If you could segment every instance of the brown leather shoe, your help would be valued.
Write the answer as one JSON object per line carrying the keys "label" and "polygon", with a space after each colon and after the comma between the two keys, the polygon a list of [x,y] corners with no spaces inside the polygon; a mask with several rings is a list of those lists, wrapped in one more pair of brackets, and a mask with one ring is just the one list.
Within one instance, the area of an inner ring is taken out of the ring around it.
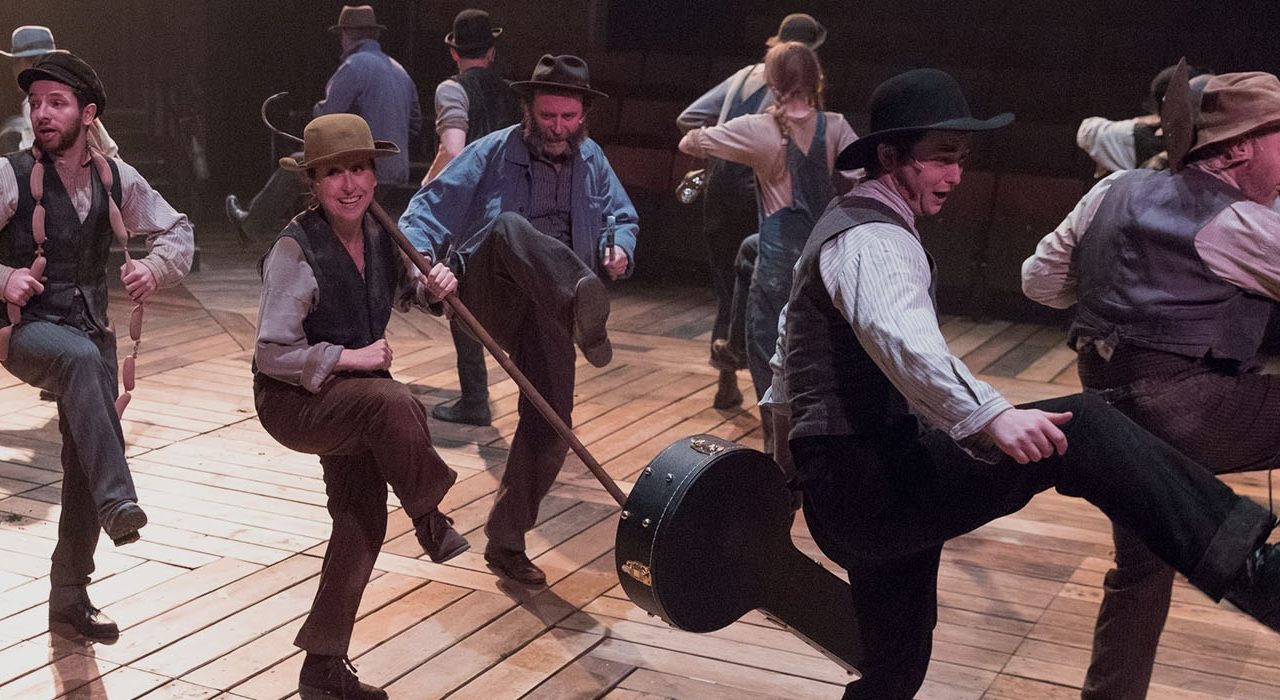
{"label": "brown leather shoe", "polygon": [[610,308],[607,291],[603,283],[598,277],[591,275],[580,279],[575,288],[573,308],[574,340],[590,364],[597,367],[603,367],[612,360],[612,347],[607,335],[606,326]]}
{"label": "brown leather shoe", "polygon": [[541,586],[546,584],[546,574],[530,560],[523,551],[518,551],[495,548],[487,548],[484,555],[485,560],[488,566],[497,573],[507,578],[522,584],[533,586]]}
{"label": "brown leather shoe", "polygon": [[740,407],[743,401],[743,396],[738,386],[736,372],[729,370],[721,370],[719,377],[719,385],[713,401],[713,407],[717,409],[726,410]]}
{"label": "brown leather shoe", "polygon": [[414,520],[415,534],[420,544],[433,562],[441,563],[462,554],[470,548],[469,542],[452,527],[453,520],[438,510],[434,510],[429,513]]}
{"label": "brown leather shoe", "polygon": [[86,639],[108,643],[115,642],[119,637],[119,629],[117,623],[86,601],[57,609],[50,609],[49,614],[50,631],[64,637],[73,638],[78,635]]}
{"label": "brown leather shoe", "polygon": [[148,520],[145,513],[135,501],[124,501],[117,505],[103,521],[103,528],[116,546],[120,546],[138,541],[140,537],[138,530],[147,524]]}
{"label": "brown leather shoe", "polygon": [[299,692],[301,700],[387,700],[388,694],[380,688],[361,682],[355,672],[355,667],[347,657],[325,656],[307,653],[300,673],[299,684]]}

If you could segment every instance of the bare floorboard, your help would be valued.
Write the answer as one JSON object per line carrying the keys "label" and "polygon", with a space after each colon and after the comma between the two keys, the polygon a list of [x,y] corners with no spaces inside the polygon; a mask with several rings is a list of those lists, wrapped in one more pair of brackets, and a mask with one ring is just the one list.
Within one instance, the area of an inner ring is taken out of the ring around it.
{"label": "bare floorboard", "polygon": [[[48,560],[56,541],[61,492],[60,439],[55,406],[0,369],[0,611],[0,698],[283,698],[295,695],[302,654],[291,644],[311,603],[330,527],[317,459],[280,447],[255,420],[250,365],[257,305],[256,250],[240,250],[223,231],[201,245],[206,268],[149,306],[135,397],[123,423],[134,478],[151,520],[140,543],[117,549],[102,541],[91,595],[124,629],[116,645],[93,645],[52,636],[47,629]],[[572,454],[529,536],[529,555],[548,572],[551,586],[537,591],[503,582],[483,565],[484,527],[518,418],[516,386],[490,358],[492,427],[431,423],[438,450],[461,476],[443,504],[474,549],[442,566],[425,559],[393,495],[386,542],[362,602],[350,652],[363,680],[385,687],[396,698],[690,699],[837,698],[850,676],[815,650],[756,611],[723,630],[698,635],[676,630],[630,603],[620,588],[612,556],[619,508]],[[956,539],[943,551],[933,661],[919,698],[949,699],[1077,698],[1090,654],[1092,629],[1111,555],[1110,523],[1088,504],[1047,492],[1022,511]],[[760,447],[758,415],[749,404],[729,411],[711,408],[717,372],[705,364],[712,295],[700,288],[617,282],[610,325],[616,351],[612,365],[597,369],[579,359],[575,399],[576,434],[625,490],[661,448],[695,433],[709,433]],[[1149,697],[1163,700],[1280,697],[1280,639],[1226,605],[1215,605],[1179,578]],[[1060,328],[948,316],[942,330],[955,353],[1017,403],[1069,393],[1080,387]],[[394,317],[387,336],[397,350],[393,372],[429,407],[458,395],[447,322],[421,314]],[[1230,476],[1230,485],[1262,502],[1269,496],[1265,474]],[[799,516],[791,534],[798,549],[839,573],[821,554]],[[111,311],[119,328],[129,307],[116,289]],[[750,381],[743,372],[738,383],[750,395]]]}

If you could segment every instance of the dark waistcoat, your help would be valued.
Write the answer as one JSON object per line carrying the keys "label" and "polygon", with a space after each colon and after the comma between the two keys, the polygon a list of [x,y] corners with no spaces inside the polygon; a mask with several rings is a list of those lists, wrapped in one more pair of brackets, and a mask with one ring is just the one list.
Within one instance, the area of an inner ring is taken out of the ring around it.
{"label": "dark waistcoat", "polygon": [[846,435],[876,440],[916,434],[916,420],[909,415],[906,401],[861,346],[848,321],[834,305],[820,274],[819,255],[824,243],[850,228],[875,221],[911,229],[897,214],[878,201],[857,196],[836,199],[813,229],[797,264],[786,317],[785,388],[792,411],[791,438],[827,435]]}
{"label": "dark waistcoat", "polygon": [[[281,234],[297,241],[317,281],[318,301],[302,323],[308,343],[328,342],[352,349],[364,347],[384,337],[396,291],[400,262],[392,237],[376,225],[365,227],[365,267],[363,277],[317,206],[299,214]],[[386,370],[374,372],[352,371],[338,373],[342,376],[390,377]]]}
{"label": "dark waistcoat", "polygon": [[[47,261],[45,291],[31,299],[22,309],[22,318],[80,325],[84,320],[103,330],[108,326],[106,265],[113,238],[105,189],[94,166],[90,166],[91,205],[85,220],[81,222],[72,202],[52,162],[46,159],[44,168],[45,254]],[[30,189],[30,176],[35,162],[32,153],[28,150],[5,155],[13,168],[18,188],[17,210],[0,234],[0,263],[13,267],[27,267],[34,261],[36,248],[32,233],[32,220],[35,203]],[[120,175],[115,162],[108,158],[113,177],[112,197],[119,205],[121,201]]]}
{"label": "dark waistcoat", "polygon": [[1245,199],[1237,189],[1197,169],[1179,172],[1136,170],[1114,180],[1072,257],[1072,270],[1077,280],[1078,313],[1068,335],[1073,348],[1081,338],[1101,340],[1115,349],[1128,345],[1198,358],[1209,357],[1245,362],[1255,357],[1269,317],[1271,301],[1243,290],[1214,274],[1196,251],[1195,240],[1202,229],[1227,207]]}
{"label": "dark waistcoat", "polygon": [[466,144],[497,130],[521,122],[521,109],[518,97],[507,81],[499,76],[492,68],[473,68],[451,78],[462,86],[468,97],[468,128],[466,138]]}

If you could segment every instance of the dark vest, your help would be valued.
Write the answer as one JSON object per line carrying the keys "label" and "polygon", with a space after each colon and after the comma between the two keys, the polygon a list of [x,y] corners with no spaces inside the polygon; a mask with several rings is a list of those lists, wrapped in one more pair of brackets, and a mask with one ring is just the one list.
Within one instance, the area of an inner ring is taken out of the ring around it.
{"label": "dark vest", "polygon": [[1245,362],[1253,359],[1262,340],[1272,305],[1268,299],[1246,292],[1213,273],[1195,250],[1195,239],[1204,226],[1231,205],[1245,200],[1242,194],[1233,187],[1197,169],[1187,169],[1177,174],[1166,171],[1133,170],[1113,182],[1073,255],[1071,269],[1078,281],[1076,318],[1069,331],[1068,342],[1077,349],[1080,338],[1104,340],[1114,348],[1129,345],[1196,358],[1208,357]]}
{"label": "dark vest", "polygon": [[885,439],[916,434],[916,420],[909,414],[906,399],[897,391],[864,350],[849,323],[833,303],[821,277],[819,259],[822,245],[852,227],[875,222],[910,228],[893,210],[873,199],[849,196],[835,200],[812,230],[797,264],[786,316],[785,389],[792,411],[791,438],[828,435],[846,435],[871,439]]}
{"label": "dark vest", "polygon": [[496,74],[492,68],[471,68],[452,78],[462,86],[468,97],[468,128],[466,138],[466,144],[497,130],[521,122],[521,109],[519,100],[510,83]]}
{"label": "dark vest", "polygon": [[[280,234],[298,242],[317,281],[318,301],[302,323],[308,344],[327,342],[353,349],[364,347],[384,337],[395,296],[401,264],[392,237],[376,225],[365,227],[365,268],[363,277],[318,208],[313,207],[298,215]],[[390,377],[390,372],[349,371],[338,373],[343,376]]]}
{"label": "dark vest", "polygon": [[[44,249],[47,260],[45,291],[31,299],[22,309],[23,321],[38,320],[79,325],[87,322],[104,330],[108,325],[106,271],[109,251],[114,238],[109,219],[109,207],[105,189],[94,166],[90,165],[91,204],[85,220],[81,222],[72,202],[52,162],[46,159],[44,174],[45,243]],[[32,219],[35,203],[31,195],[30,176],[35,162],[32,153],[28,150],[6,155],[16,177],[18,195],[17,210],[0,234],[0,263],[13,267],[27,267],[35,260],[35,244],[32,234]],[[112,198],[120,205],[122,195],[119,171],[114,161],[107,159],[113,175]],[[5,318],[0,324],[8,325]]]}

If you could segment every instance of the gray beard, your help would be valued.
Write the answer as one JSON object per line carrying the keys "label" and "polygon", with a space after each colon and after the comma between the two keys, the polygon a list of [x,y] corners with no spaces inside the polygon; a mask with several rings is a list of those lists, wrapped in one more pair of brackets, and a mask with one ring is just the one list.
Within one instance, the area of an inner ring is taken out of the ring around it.
{"label": "gray beard", "polygon": [[587,137],[587,128],[585,121],[578,129],[567,136],[567,142],[568,148],[560,154],[551,154],[546,151],[547,142],[541,130],[526,119],[523,128],[523,137],[530,151],[542,159],[556,163],[567,162],[578,154],[582,143]]}

